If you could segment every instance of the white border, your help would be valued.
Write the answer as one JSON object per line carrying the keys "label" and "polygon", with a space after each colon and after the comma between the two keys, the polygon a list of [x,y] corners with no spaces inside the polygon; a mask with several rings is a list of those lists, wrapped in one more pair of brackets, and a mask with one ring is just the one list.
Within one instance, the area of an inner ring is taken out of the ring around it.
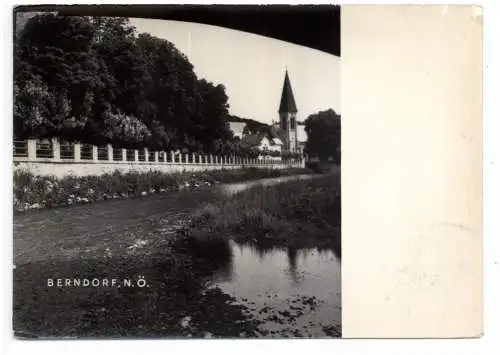
{"label": "white border", "polygon": [[[0,149],[3,168],[1,178],[3,210],[1,215],[4,232],[2,236],[3,248],[2,287],[2,347],[5,353],[35,353],[39,354],[70,353],[74,354],[105,353],[158,353],[167,354],[178,353],[254,354],[262,351],[313,354],[318,352],[341,354],[420,354],[435,350],[440,353],[463,354],[475,353],[486,354],[497,352],[500,335],[500,328],[498,323],[500,294],[498,284],[500,277],[499,267],[500,235],[499,222],[500,179],[499,168],[500,114],[498,107],[500,100],[500,56],[498,50],[500,42],[500,7],[495,0],[474,2],[484,7],[484,46],[485,50],[484,83],[484,207],[484,274],[485,278],[484,329],[485,335],[480,339],[434,340],[317,340],[313,341],[301,340],[203,341],[126,340],[108,341],[19,341],[12,338],[11,325],[12,306],[11,285],[12,229],[11,193],[12,189],[11,174],[11,141],[12,123],[10,119],[12,102],[11,84],[12,52],[12,6],[17,5],[30,5],[34,2],[19,1],[16,3],[2,2],[2,44],[3,54],[0,58],[3,73],[1,102],[2,112],[1,127],[0,131],[4,142],[9,142],[9,146]],[[342,1],[341,4],[398,4],[394,1]],[[411,1],[406,4],[447,4],[446,1],[425,2]],[[113,4],[140,4],[139,1],[114,1]],[[209,1],[186,1],[185,4],[203,3],[210,4]],[[82,1],[77,4],[95,4],[95,1]],[[466,1],[456,1],[455,4],[471,4]],[[51,1],[51,4],[65,4],[60,1]],[[326,1],[318,1],[314,3],[331,3]],[[244,3],[262,4],[257,1]],[[283,4],[290,3],[283,1],[275,1]],[[225,1],[220,3],[242,3]],[[152,4],[165,2],[149,2]]]}

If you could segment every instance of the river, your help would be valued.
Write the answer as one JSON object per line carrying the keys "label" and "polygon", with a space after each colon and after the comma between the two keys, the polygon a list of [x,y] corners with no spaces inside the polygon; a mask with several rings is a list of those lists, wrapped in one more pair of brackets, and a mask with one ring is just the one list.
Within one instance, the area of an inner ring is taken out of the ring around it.
{"label": "river", "polygon": [[[252,317],[262,322],[260,329],[262,335],[321,337],[340,333],[341,325],[341,260],[332,250],[303,249],[299,250],[280,248],[260,248],[254,245],[239,244],[230,240],[229,245],[231,252],[230,262],[219,268],[213,275],[210,282],[211,287],[216,287],[236,298],[237,302],[247,306]],[[297,179],[311,179],[322,175],[301,175],[288,177],[265,179],[256,181],[223,185],[223,191],[230,195],[256,185],[263,185],[267,186]]]}
{"label": "river", "polygon": [[[216,262],[216,267],[209,269],[205,291],[218,290],[212,296],[199,299],[188,288],[183,292],[183,281],[168,276],[173,267],[177,267],[177,256],[171,255],[169,260],[154,256],[156,252],[166,250],[162,244],[175,237],[174,227],[196,207],[209,201],[211,195],[202,192],[179,192],[118,201],[109,201],[88,205],[42,211],[14,216],[14,329],[19,333],[49,336],[75,335],[96,337],[107,336],[168,336],[173,334],[190,335],[189,326],[179,328],[176,317],[198,319],[197,334],[210,331],[221,337],[241,336],[235,320],[241,311],[250,319],[258,321],[257,337],[308,337],[339,336],[341,325],[341,260],[332,250],[269,248],[226,242],[230,256]],[[57,277],[118,277],[143,276],[149,286],[143,289],[75,288],[59,289],[46,287],[47,279]],[[258,184],[270,185],[290,180],[315,178],[311,174],[218,186],[228,195]]]}

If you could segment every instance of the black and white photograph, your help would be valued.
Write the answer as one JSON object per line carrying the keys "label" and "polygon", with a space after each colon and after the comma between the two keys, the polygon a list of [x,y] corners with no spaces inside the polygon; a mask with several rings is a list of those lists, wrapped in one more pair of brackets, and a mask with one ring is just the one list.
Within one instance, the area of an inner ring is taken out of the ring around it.
{"label": "black and white photograph", "polygon": [[13,10],[13,261],[13,334],[18,339],[263,338],[341,338],[342,334],[341,257],[341,71],[340,30],[341,7],[337,5],[293,6],[192,5],[62,6],[20,6]]}

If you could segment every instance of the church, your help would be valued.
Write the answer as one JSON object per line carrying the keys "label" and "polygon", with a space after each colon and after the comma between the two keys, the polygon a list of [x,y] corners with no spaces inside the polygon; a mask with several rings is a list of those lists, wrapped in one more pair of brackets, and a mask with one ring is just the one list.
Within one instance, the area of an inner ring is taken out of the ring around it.
{"label": "church", "polygon": [[280,129],[280,137],[283,142],[283,150],[292,153],[298,153],[302,155],[305,143],[307,140],[307,136],[305,130],[305,126],[302,124],[297,122],[297,112],[298,112],[291,84],[287,70],[285,73],[285,77],[282,92],[280,104],[278,112],[279,114],[279,121],[278,125]]}
{"label": "church", "polygon": [[293,93],[291,82],[289,77],[288,70],[286,70],[278,112],[279,116],[279,120],[272,122],[274,123],[263,132],[248,132],[246,123],[239,121],[228,121],[229,127],[233,132],[234,136],[246,141],[250,142],[261,150],[283,153],[289,153],[303,155],[304,147],[307,140],[307,136],[304,124],[297,121],[297,107]]}

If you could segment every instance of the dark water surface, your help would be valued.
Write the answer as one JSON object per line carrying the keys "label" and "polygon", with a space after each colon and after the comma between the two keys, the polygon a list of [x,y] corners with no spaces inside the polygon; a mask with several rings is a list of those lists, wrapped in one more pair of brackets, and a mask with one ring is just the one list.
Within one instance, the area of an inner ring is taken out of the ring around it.
{"label": "dark water surface", "polygon": [[231,260],[214,272],[210,280],[210,287],[217,287],[234,298],[240,303],[248,307],[249,315],[262,322],[259,328],[262,335],[271,335],[275,332],[282,336],[304,336],[321,337],[335,333],[340,333],[341,315],[341,261],[331,250],[270,248],[263,249],[252,245],[243,245],[230,241],[229,243],[232,255]]}

